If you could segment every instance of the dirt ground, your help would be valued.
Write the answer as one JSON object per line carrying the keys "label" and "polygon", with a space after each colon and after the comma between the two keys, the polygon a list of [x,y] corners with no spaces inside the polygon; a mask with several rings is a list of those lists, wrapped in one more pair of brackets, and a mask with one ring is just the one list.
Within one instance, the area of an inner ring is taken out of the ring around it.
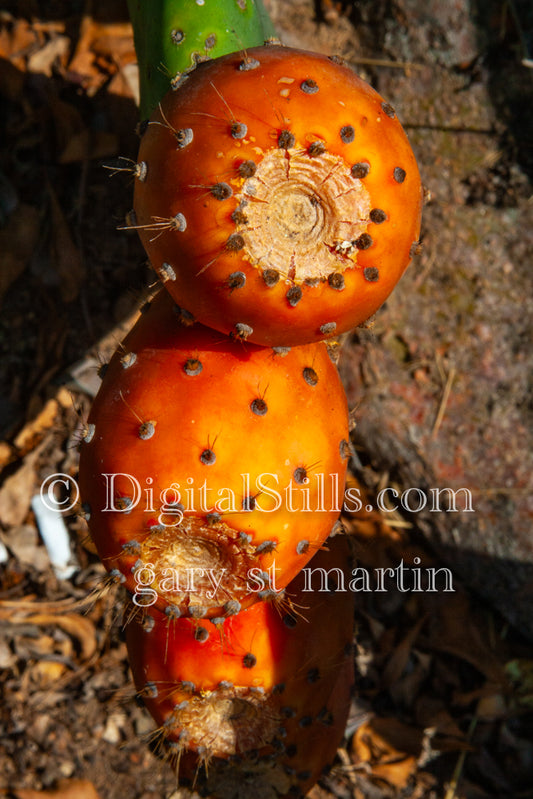
{"label": "dirt ground", "polygon": [[[358,603],[355,641],[358,678],[345,739],[332,772],[311,792],[312,799],[488,799],[533,797],[533,541],[532,375],[533,151],[533,15],[526,0],[358,0],[270,0],[266,4],[285,44],[341,55],[394,106],[412,142],[428,192],[420,250],[391,299],[371,323],[343,341],[339,365],[354,418],[351,485],[365,493],[364,510],[343,515],[363,568],[392,568],[400,562],[452,569],[455,592],[365,592]],[[124,2],[117,0],[52,0],[46,2],[5,2],[0,9],[0,673],[0,795],[22,799],[120,799],[177,799],[186,795],[151,743],[152,722],[135,697],[125,656],[118,589],[108,587],[79,515],[65,516],[72,547],[72,568],[67,577],[53,569],[31,501],[48,475],[60,472],[75,478],[81,430],[98,383],[97,370],[115,348],[154,279],[135,234],[117,230],[131,206],[132,175],[111,169],[119,157],[136,159],[137,125],[135,56]],[[460,490],[458,509],[417,507],[416,500],[444,487]],[[376,511],[376,499],[384,487],[399,509]]]}

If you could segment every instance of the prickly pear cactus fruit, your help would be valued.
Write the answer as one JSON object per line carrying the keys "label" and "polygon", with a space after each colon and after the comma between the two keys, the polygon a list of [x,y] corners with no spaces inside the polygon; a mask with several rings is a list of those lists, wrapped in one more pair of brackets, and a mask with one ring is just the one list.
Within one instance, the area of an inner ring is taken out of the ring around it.
{"label": "prickly pear cactus fruit", "polygon": [[[237,796],[236,788],[246,775],[248,792],[242,796],[263,796],[260,788],[267,786],[275,797],[307,790],[333,758],[344,732],[353,677],[352,643],[354,595],[349,589],[349,543],[347,538],[339,535],[328,541],[328,550],[319,551],[286,590],[284,608],[263,600],[227,620],[170,620],[154,608],[127,618],[126,639],[135,686],[158,726],[159,742],[179,764],[179,781],[206,781],[211,796]],[[205,773],[199,773],[199,766],[205,766]]]}
{"label": "prickly pear cactus fruit", "polygon": [[148,118],[168,89],[178,81],[181,75],[189,70],[202,59],[218,57],[243,48],[261,45],[269,38],[275,37],[275,32],[261,0],[159,0],[128,0],[128,6],[133,26],[135,46],[139,66],[141,118]]}
{"label": "prickly pear cactus fruit", "polygon": [[152,264],[170,293],[203,323],[228,334],[244,334],[249,341],[268,346],[296,345],[334,336],[362,323],[379,308],[403,273],[419,238],[422,192],[417,164],[407,138],[392,107],[349,68],[329,57],[269,44],[202,63],[165,97],[143,133],[136,169],[133,226],[137,227]]}
{"label": "prickly pear cactus fruit", "polygon": [[347,463],[350,453],[346,397],[324,342],[283,351],[260,347],[229,338],[198,324],[162,290],[121,345],[109,365],[89,417],[80,452],[80,491],[90,531],[102,562],[117,580],[124,582],[138,604],[156,604],[172,616],[187,615],[197,618],[230,615],[256,600],[286,586],[328,537],[341,509]]}

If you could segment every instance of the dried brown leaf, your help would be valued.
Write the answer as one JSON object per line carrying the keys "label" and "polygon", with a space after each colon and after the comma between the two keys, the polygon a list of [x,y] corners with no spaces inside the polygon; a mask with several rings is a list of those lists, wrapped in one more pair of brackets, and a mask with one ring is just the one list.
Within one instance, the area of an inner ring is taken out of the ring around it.
{"label": "dried brown leaf", "polygon": [[93,783],[87,780],[80,779],[60,780],[55,790],[36,791],[29,789],[23,789],[15,790],[11,792],[17,799],[100,799],[100,796],[94,787]]}
{"label": "dried brown leaf", "polygon": [[421,696],[416,703],[416,721],[426,732],[429,738],[432,751],[446,752],[455,751],[472,751],[473,747],[469,742],[468,738],[447,709],[445,702],[433,696]]}
{"label": "dried brown leaf", "polygon": [[400,679],[406,667],[410,657],[413,646],[418,637],[420,631],[426,620],[426,617],[421,617],[407,633],[395,649],[387,663],[382,675],[383,685],[387,687],[392,685]]}
{"label": "dried brown leaf", "polygon": [[46,549],[41,543],[38,532],[35,526],[31,524],[23,524],[23,525],[11,527],[5,534],[5,542],[10,550],[21,566],[29,567],[38,572],[44,572],[50,567],[50,560]]}
{"label": "dried brown leaf", "polygon": [[372,776],[382,779],[398,789],[404,788],[417,769],[417,759],[421,751],[423,735],[420,730],[405,724],[394,718],[383,718],[373,717],[366,722],[356,731],[352,743],[352,752],[355,764],[364,763],[369,764]]}
{"label": "dried brown leaf", "polygon": [[86,15],[83,20],[77,47],[68,67],[70,72],[82,80],[85,90],[89,96],[94,95],[117,70],[121,64],[131,63],[135,58],[132,28],[130,23],[119,23],[103,25],[94,21],[90,16]]}
{"label": "dried brown leaf", "polygon": [[0,472],[10,463],[17,457],[13,448],[9,443],[5,441],[0,441]]}
{"label": "dried brown leaf", "polygon": [[49,187],[50,204],[52,225],[51,252],[51,261],[58,275],[61,295],[65,302],[71,302],[78,296],[81,285],[85,276],[85,271],[80,253],[73,240],[62,209],[52,188]]}
{"label": "dried brown leaf", "polygon": [[22,625],[33,624],[37,627],[59,627],[76,642],[80,655],[80,659],[84,664],[93,657],[97,649],[96,628],[92,620],[77,613],[67,612],[60,612],[63,607],[72,607],[72,601],[43,603],[39,604],[32,601],[21,600],[12,602],[6,601],[0,602],[0,618],[6,619],[13,625],[21,624]]}
{"label": "dried brown leaf", "polygon": [[130,22],[118,22],[105,25],[94,25],[92,31],[93,37],[91,47],[96,54],[103,55],[118,60],[127,62],[135,59],[135,51],[133,43],[133,29]]}
{"label": "dried brown leaf", "polygon": [[64,62],[69,52],[70,46],[70,40],[68,36],[57,35],[48,40],[44,45],[32,53],[28,60],[28,70],[35,73],[42,73],[49,77],[53,75],[54,66],[59,62]]}
{"label": "dried brown leaf", "polygon": [[136,65],[132,64],[127,64],[117,72],[110,81],[107,88],[108,93],[121,97],[132,99],[138,106],[138,69]]}
{"label": "dried brown leaf", "polygon": [[40,690],[46,689],[50,687],[64,675],[67,670],[67,665],[56,660],[52,660],[42,659],[31,665],[30,670],[32,683]]}
{"label": "dried brown leaf", "polygon": [[52,427],[56,421],[59,409],[57,400],[52,397],[44,406],[36,418],[30,421],[18,434],[13,443],[22,455],[25,454],[35,446],[42,438],[44,433]]}
{"label": "dried brown leaf", "polygon": [[12,614],[10,620],[12,623],[29,624],[34,624],[38,626],[42,626],[59,627],[78,642],[80,653],[80,659],[85,662],[89,660],[95,653],[97,648],[96,631],[93,622],[87,617],[72,613],[63,614],[53,613],[30,613],[21,615]]}
{"label": "dried brown leaf", "polygon": [[471,664],[491,682],[500,683],[504,680],[502,659],[496,645],[491,644],[492,634],[487,616],[481,617],[474,609],[469,595],[462,591],[446,594],[446,602],[441,604],[438,614],[434,614],[428,627],[429,631],[429,638],[424,640],[424,645],[434,651],[446,652]]}
{"label": "dried brown leaf", "polygon": [[68,66],[69,73],[76,76],[81,81],[88,96],[93,96],[104,84],[108,77],[104,71],[100,70],[96,64],[95,54],[91,46],[99,27],[89,16],[85,16],[80,27],[80,34],[75,52]]}
{"label": "dried brown leaf", "polygon": [[464,734],[448,710],[444,701],[432,695],[423,695],[417,700],[415,709],[416,713],[416,722],[424,729],[430,728],[434,730],[436,734],[451,736],[460,739],[464,739]]}
{"label": "dried brown leaf", "polygon": [[400,721],[396,718],[390,717],[374,717],[369,720],[369,724],[375,735],[380,737],[384,741],[391,747],[399,752],[415,756],[420,754],[422,739],[422,733],[418,728]]}
{"label": "dried brown leaf", "polygon": [[0,231],[0,303],[10,286],[24,271],[36,247],[40,231],[40,215],[38,209],[26,204],[20,204],[13,212],[9,218],[7,225]]}
{"label": "dried brown leaf", "polygon": [[7,527],[21,525],[25,520],[30,507],[31,498],[33,494],[36,480],[35,464],[40,451],[36,450],[27,455],[23,460],[19,468],[5,480],[0,490],[0,521]]}
{"label": "dried brown leaf", "polygon": [[398,760],[393,760],[390,762],[379,763],[373,766],[372,772],[373,776],[383,779],[391,785],[398,789],[402,789],[406,787],[410,780],[417,770],[417,760],[413,757],[405,757]]}
{"label": "dried brown leaf", "polygon": [[12,18],[9,25],[2,25],[0,28],[0,57],[8,60],[21,70],[25,69],[26,63],[26,58],[33,50],[40,39],[39,35],[32,24],[25,19],[16,19]]}

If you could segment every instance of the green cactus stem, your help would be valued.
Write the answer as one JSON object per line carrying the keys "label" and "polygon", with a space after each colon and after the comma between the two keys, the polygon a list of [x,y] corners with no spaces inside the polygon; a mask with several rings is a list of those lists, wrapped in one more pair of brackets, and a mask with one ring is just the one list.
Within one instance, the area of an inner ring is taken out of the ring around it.
{"label": "green cactus stem", "polygon": [[139,67],[141,119],[148,118],[170,86],[199,60],[205,57],[218,57],[232,52],[263,44],[266,40],[277,37],[275,31],[261,0],[127,0],[134,31],[134,39]]}

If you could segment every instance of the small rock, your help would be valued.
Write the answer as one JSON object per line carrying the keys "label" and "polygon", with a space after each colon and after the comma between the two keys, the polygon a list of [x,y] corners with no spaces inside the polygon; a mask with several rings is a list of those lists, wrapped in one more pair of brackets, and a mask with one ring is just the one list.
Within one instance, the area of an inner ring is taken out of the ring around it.
{"label": "small rock", "polygon": [[120,713],[113,713],[108,719],[101,738],[107,743],[115,745],[121,741],[122,736],[121,732],[124,727],[126,717]]}

